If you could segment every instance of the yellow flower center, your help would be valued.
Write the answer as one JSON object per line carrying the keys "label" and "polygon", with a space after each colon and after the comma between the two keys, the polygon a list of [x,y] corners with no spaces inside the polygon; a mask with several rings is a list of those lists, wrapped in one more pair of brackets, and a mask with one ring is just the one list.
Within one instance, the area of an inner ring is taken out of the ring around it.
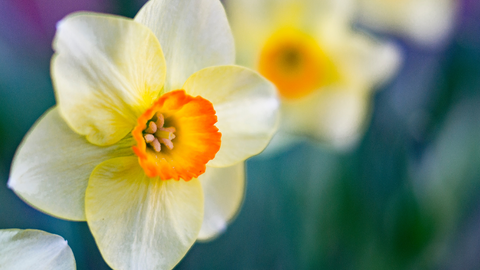
{"label": "yellow flower center", "polygon": [[333,69],[331,62],[323,52],[318,44],[313,37],[296,29],[290,28],[285,28],[279,30],[269,38],[261,51],[258,66],[259,72],[268,79],[275,84],[281,96],[288,99],[294,99],[303,97],[322,86],[328,84],[331,79],[332,81]]}
{"label": "yellow flower center", "polygon": [[143,114],[139,117],[137,125],[131,133],[138,144],[132,148],[139,159],[139,163],[149,177],[159,177],[163,180],[173,179],[177,180],[182,179],[188,181],[199,176],[205,172],[207,162],[214,158],[220,147],[221,141],[221,134],[215,126],[217,119],[213,105],[208,101],[198,96],[194,97],[188,95],[182,90],[176,90],[163,95]]}

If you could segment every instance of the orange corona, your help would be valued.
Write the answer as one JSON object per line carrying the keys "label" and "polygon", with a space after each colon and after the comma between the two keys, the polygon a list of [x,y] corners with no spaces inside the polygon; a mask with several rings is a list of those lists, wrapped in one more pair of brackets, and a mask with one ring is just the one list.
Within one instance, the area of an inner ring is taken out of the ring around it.
{"label": "orange corona", "polygon": [[314,38],[296,29],[290,28],[284,28],[273,34],[266,42],[260,53],[258,68],[260,73],[275,84],[281,96],[287,99],[294,99],[303,97],[331,81],[332,68],[332,64],[322,51],[320,47]]}
{"label": "orange corona", "polygon": [[221,134],[215,124],[217,120],[216,113],[212,105],[209,101],[198,96],[194,97],[188,95],[182,90],[176,90],[163,95],[148,109],[140,116],[132,134],[138,144],[132,148],[138,157],[140,164],[149,177],[158,177],[163,180],[173,179],[177,180],[182,179],[188,181],[199,176],[205,172],[207,162],[214,158],[220,147],[221,141]]}

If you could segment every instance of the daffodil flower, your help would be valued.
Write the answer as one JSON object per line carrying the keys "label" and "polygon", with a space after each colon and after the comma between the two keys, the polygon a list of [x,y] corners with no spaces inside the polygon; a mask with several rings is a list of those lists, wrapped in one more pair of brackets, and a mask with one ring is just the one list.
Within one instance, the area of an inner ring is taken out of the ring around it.
{"label": "daffodil flower", "polygon": [[25,201],[48,214],[65,219],[86,221],[106,262],[114,269],[168,269],[174,267],[197,239],[209,239],[221,232],[238,210],[243,199],[245,182],[243,160],[263,150],[273,135],[277,121],[278,101],[274,86],[254,71],[234,65],[234,43],[224,10],[219,0],[153,0],[146,3],[133,20],[116,16],[91,13],[74,13],[59,22],[53,47],[55,52],[50,66],[57,104],[38,121],[21,144],[14,159],[8,185]]}
{"label": "daffodil flower", "polygon": [[430,46],[440,43],[447,38],[453,29],[455,17],[459,1],[455,0],[404,0],[400,1],[392,0],[356,0],[358,16],[360,21],[366,25],[376,30],[394,32],[408,37],[419,45]]}
{"label": "daffodil flower", "polygon": [[65,240],[59,236],[37,230],[3,229],[0,232],[0,269],[25,270],[31,269],[42,270],[72,270],[76,269],[74,257],[72,251]]}
{"label": "daffodil flower", "polygon": [[236,0],[227,2],[227,14],[229,14],[233,32],[237,42],[238,62],[256,69],[276,85],[282,102],[281,107],[282,119],[280,125],[281,134],[303,135],[339,149],[350,147],[358,141],[371,112],[371,100],[373,91],[377,85],[383,82],[393,75],[400,61],[399,51],[394,44],[377,40],[366,34],[351,29],[350,22],[354,13],[348,1],[287,0],[283,1],[269,0]]}

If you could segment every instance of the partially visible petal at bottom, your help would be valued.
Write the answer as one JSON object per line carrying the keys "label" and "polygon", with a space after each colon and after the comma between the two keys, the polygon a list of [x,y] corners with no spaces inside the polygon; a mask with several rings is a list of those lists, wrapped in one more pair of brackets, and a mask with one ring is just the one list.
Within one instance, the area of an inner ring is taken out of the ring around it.
{"label": "partially visible petal at bottom", "polygon": [[36,230],[5,229],[7,230],[0,230],[0,269],[25,269],[48,270],[75,270],[75,260],[72,251],[65,240],[60,236]]}
{"label": "partially visible petal at bottom", "polygon": [[225,230],[227,225],[236,215],[239,211],[243,202],[245,191],[246,182],[245,177],[245,170],[244,161],[233,166],[220,168],[208,167],[205,173],[199,177],[201,183],[204,191],[205,201],[205,211],[203,223],[198,238],[200,240],[210,240]]}
{"label": "partially visible petal at bottom", "polygon": [[89,227],[106,262],[114,269],[171,269],[180,261],[195,241],[202,223],[204,205],[202,187],[198,179],[193,179],[189,182],[169,180],[165,181],[155,178],[148,178],[140,166],[136,157],[125,157],[107,160],[96,167],[90,178],[86,193],[86,214]]}

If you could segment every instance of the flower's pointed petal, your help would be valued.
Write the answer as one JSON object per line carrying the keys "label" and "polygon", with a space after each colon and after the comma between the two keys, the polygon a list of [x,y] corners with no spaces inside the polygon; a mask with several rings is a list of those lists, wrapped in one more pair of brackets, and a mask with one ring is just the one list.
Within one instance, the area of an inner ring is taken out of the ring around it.
{"label": "flower's pointed petal", "polygon": [[219,0],[190,0],[182,1],[160,0],[151,0],[145,4],[136,16],[135,20],[149,27],[156,35],[164,51],[167,64],[167,80],[164,87],[166,91],[180,89],[189,76],[202,68],[218,65],[233,64],[235,55],[233,37],[223,8]]}
{"label": "flower's pointed petal", "polygon": [[284,103],[282,107],[282,129],[287,132],[306,135],[314,138],[325,145],[333,147],[338,150],[349,149],[357,143],[364,130],[366,121],[369,121],[371,92],[365,91],[359,91],[346,88],[325,88],[303,99],[292,102]]}
{"label": "flower's pointed petal", "polygon": [[336,34],[338,37],[334,39],[328,44],[324,41],[328,39],[324,33],[318,38],[325,43],[322,44],[334,62],[343,80],[343,83],[359,90],[365,90],[369,91],[391,78],[397,71],[401,63],[402,58],[400,48],[394,43],[386,41],[382,41],[361,32],[356,33],[344,26],[340,28]]}
{"label": "flower's pointed petal", "polygon": [[192,75],[187,81],[184,86],[185,91],[190,95],[195,96],[199,95],[213,103],[218,119],[217,126],[222,134],[221,147],[214,159],[209,162],[207,166],[220,167],[230,166],[262,151],[266,146],[276,130],[278,119],[278,111],[279,103],[274,85],[255,72],[246,68],[235,66],[219,66],[204,69]]}
{"label": "flower's pointed petal", "polygon": [[131,148],[133,141],[127,138],[114,146],[101,147],[90,144],[84,137],[72,131],[63,120],[59,114],[58,109],[54,108],[43,115],[29,132],[18,149],[13,161],[8,184],[23,200],[42,211],[57,217],[74,220],[85,220],[84,197],[89,177],[95,166],[108,159],[115,157],[133,154]]}
{"label": "flower's pointed petal", "polygon": [[60,111],[67,122],[77,133],[87,136],[87,140],[98,145],[109,145],[119,141],[129,133],[135,125],[138,116],[144,112],[159,95],[164,84],[166,72],[165,61],[160,45],[154,35],[147,27],[126,18],[88,13],[78,13],[67,17],[58,23],[56,36],[54,42],[55,55],[52,59],[52,78]]}
{"label": "flower's pointed petal", "polygon": [[199,177],[201,183],[204,191],[205,203],[204,217],[202,227],[198,236],[198,240],[210,240],[225,230],[228,224],[236,215],[239,211],[244,198],[246,183],[244,161],[235,165],[229,167],[219,168],[208,167],[205,173]]}
{"label": "flower's pointed petal", "polygon": [[6,230],[0,230],[0,269],[12,269],[25,270],[29,269],[44,270],[72,270],[76,269],[74,257],[72,251],[65,240],[60,236],[37,230],[30,230],[8,229]]}
{"label": "flower's pointed petal", "polygon": [[198,178],[187,182],[170,180],[164,181],[157,178],[148,178],[138,163],[138,159],[134,157],[124,157],[109,160],[97,166],[90,178],[86,193],[86,212],[88,225],[105,260],[113,269],[171,269],[181,260],[196,239],[202,223],[204,202],[202,188]]}

